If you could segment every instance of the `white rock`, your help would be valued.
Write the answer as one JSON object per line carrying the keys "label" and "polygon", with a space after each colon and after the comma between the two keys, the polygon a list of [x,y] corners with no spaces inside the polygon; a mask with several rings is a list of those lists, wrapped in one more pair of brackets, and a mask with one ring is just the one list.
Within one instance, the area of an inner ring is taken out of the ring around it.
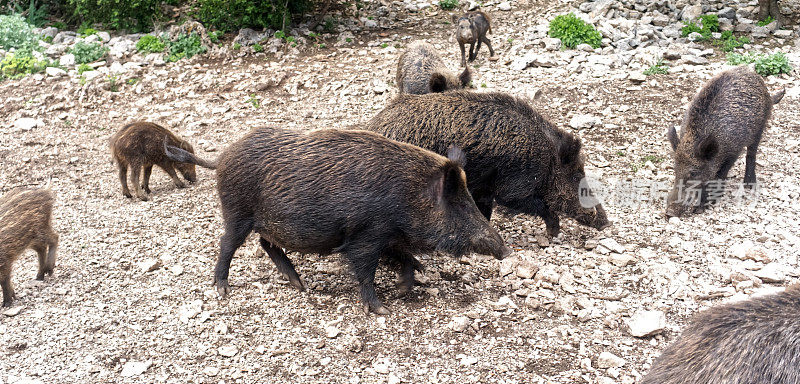
{"label": "white rock", "polygon": [[630,72],[627,79],[635,83],[640,83],[646,81],[647,78],[642,72],[638,71],[632,71],[634,72]]}
{"label": "white rock", "polygon": [[569,124],[573,129],[577,129],[588,128],[601,125],[601,120],[597,117],[592,115],[578,114],[570,118]]}
{"label": "white rock", "polygon": [[455,357],[460,360],[460,364],[463,366],[468,366],[476,364],[478,360],[476,357],[463,354],[459,354]]}
{"label": "white rock", "polygon": [[517,266],[516,270],[516,274],[519,278],[524,279],[530,279],[535,276],[539,269],[539,265],[534,262],[530,260],[521,260]]}
{"label": "white rock", "polygon": [[506,1],[504,2],[503,2],[498,5],[498,9],[502,11],[510,11],[512,8],[510,2]]}
{"label": "white rock", "polygon": [[189,319],[191,319],[195,317],[201,313],[203,301],[199,299],[184,306],[181,310],[180,316],[179,318],[182,323],[187,323]]}
{"label": "white rock", "polygon": [[599,241],[599,245],[613,252],[617,253],[621,253],[625,252],[625,248],[616,241],[615,239],[611,238],[604,238]]}
{"label": "white rock", "polygon": [[687,5],[683,10],[681,17],[681,21],[694,21],[701,15],[703,11],[703,7],[700,5]]}
{"label": "white rock", "polygon": [[141,362],[133,361],[129,361],[124,364],[121,374],[124,377],[129,377],[141,375],[143,373],[152,365],[152,361]]}
{"label": "white rock", "polygon": [[627,332],[634,337],[645,337],[657,334],[663,331],[666,327],[666,319],[665,314],[661,311],[655,310],[653,311],[643,311],[635,313],[630,319],[626,320]]}
{"label": "white rock", "polygon": [[236,346],[230,345],[226,345],[218,348],[218,351],[219,355],[226,357],[231,357],[235,356],[238,352],[238,348]]}
{"label": "white rock", "polygon": [[29,131],[36,127],[44,125],[44,123],[40,120],[32,118],[20,118],[15,121],[14,125],[17,130],[25,131]]}
{"label": "white rock", "polygon": [[326,327],[325,328],[325,333],[328,338],[335,338],[340,334],[340,330],[337,327],[333,326],[328,326]]}
{"label": "white rock", "polygon": [[218,375],[220,371],[219,368],[211,366],[207,367],[202,370],[202,373],[208,376],[216,376]]}
{"label": "white rock", "polygon": [[387,362],[385,360],[381,359],[382,360],[378,360],[373,363],[373,368],[377,373],[384,374],[388,374],[389,372],[389,366]]}
{"label": "white rock", "polygon": [[471,321],[468,317],[464,316],[455,316],[452,320],[447,326],[454,331],[459,332],[465,332],[470,325]]}
{"label": "white rock", "polygon": [[780,283],[786,280],[786,275],[784,271],[785,267],[784,267],[777,263],[770,263],[765,266],[759,270],[753,272],[754,275],[766,283]]}
{"label": "white rock", "polygon": [[625,267],[623,266],[631,265],[635,263],[636,259],[635,257],[629,254],[623,253],[620,254],[616,253],[612,253],[609,257],[609,261],[614,265],[620,267]]}
{"label": "white rock", "polygon": [[67,72],[62,69],[55,67],[48,67],[44,70],[48,76],[54,77],[58,77],[62,76],[67,75]]}
{"label": "white rock", "polygon": [[60,66],[65,67],[74,65],[76,61],[75,62],[75,57],[72,53],[68,53],[63,55],[59,58],[59,62]]}
{"label": "white rock", "polygon": [[136,264],[142,272],[145,273],[151,272],[161,268],[162,264],[161,259],[156,259],[150,258],[152,259],[146,259]]}
{"label": "white rock", "polygon": [[626,362],[624,359],[617,356],[612,353],[604,351],[600,353],[599,357],[597,359],[597,364],[598,368],[604,369],[609,368],[616,368],[624,366]]}
{"label": "white rock", "polygon": [[553,38],[547,37],[541,40],[545,43],[545,48],[549,51],[556,51],[560,50],[562,45],[562,41],[557,38]]}
{"label": "white rock", "polygon": [[100,40],[104,42],[108,42],[111,38],[109,33],[108,32],[100,31],[101,32],[97,32],[96,34]]}
{"label": "white rock", "polygon": [[10,317],[12,317],[18,315],[21,311],[23,307],[24,306],[16,306],[3,311],[3,315]]}

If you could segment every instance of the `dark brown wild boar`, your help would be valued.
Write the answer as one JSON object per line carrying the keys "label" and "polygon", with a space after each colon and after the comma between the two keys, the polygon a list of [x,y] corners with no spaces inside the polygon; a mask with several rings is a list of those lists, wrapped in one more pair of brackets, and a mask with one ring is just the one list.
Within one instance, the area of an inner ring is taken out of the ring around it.
{"label": "dark brown wild boar", "polygon": [[423,41],[416,41],[411,43],[399,58],[396,79],[397,85],[401,93],[418,94],[441,92],[465,88],[471,82],[471,74],[468,67],[457,77],[448,69],[436,50],[431,44]]}
{"label": "dark brown wild boar", "polygon": [[367,129],[383,134],[390,138],[420,146],[442,154],[451,143],[464,149],[466,156],[465,170],[470,191],[479,209],[487,219],[491,217],[494,201],[516,212],[538,215],[543,218],[550,235],[557,236],[559,232],[559,212],[572,217],[582,224],[601,229],[610,224],[601,205],[589,204],[579,194],[590,195],[591,191],[579,184],[585,177],[581,141],[571,134],[556,127],[546,120],[524,101],[502,93],[474,93],[458,91],[438,94],[417,95],[400,95],[367,124]]}
{"label": "dark brown wild boar", "polygon": [[693,99],[683,119],[680,137],[673,126],[668,131],[668,139],[674,151],[675,184],[668,196],[666,213],[667,217],[680,216],[690,207],[696,213],[702,212],[709,202],[714,202],[721,197],[725,180],[731,168],[747,146],[744,184],[751,188],[756,182],[756,154],[763,132],[770,117],[772,106],[780,101],[784,94],[783,89],[771,97],[761,77],[744,65],[721,73],[710,80]]}
{"label": "dark brown wild boar", "polygon": [[640,384],[767,384],[800,384],[800,293],[800,285],[794,285],[780,293],[754,298],[739,302],[713,307],[698,314],[675,342],[671,344],[653,364],[652,368]]}
{"label": "dark brown wild boar", "polygon": [[54,199],[52,193],[46,189],[33,189],[15,188],[0,198],[0,283],[3,293],[3,306],[9,306],[15,298],[14,290],[11,284],[12,267],[16,259],[28,248],[37,251],[39,267],[37,275],[37,280],[43,280],[45,275],[52,275],[55,263],[59,237],[53,230],[51,223],[52,210]]}
{"label": "dark brown wild boar", "polygon": [[[181,139],[165,128],[153,123],[145,122],[136,122],[127,125],[110,138],[110,150],[119,170],[119,178],[122,188],[122,192],[125,197],[132,197],[127,182],[127,172],[130,167],[130,180],[139,199],[146,201],[150,192],[149,181],[154,164],[163,169],[172,179],[177,188],[184,188],[185,184],[177,175],[176,168],[188,182],[196,182],[196,174],[195,165],[213,169],[217,166],[213,163],[196,157],[192,146],[186,141]],[[143,179],[140,187],[139,179],[143,168]]]}
{"label": "dark brown wild boar", "polygon": [[490,18],[486,14],[481,11],[471,11],[459,17],[454,14],[453,21],[456,26],[456,39],[459,44],[461,52],[461,66],[466,67],[465,52],[465,45],[469,43],[469,56],[468,58],[470,62],[474,61],[480,48],[482,42],[485,43],[490,51],[490,59],[495,55],[494,51],[489,40],[485,35],[491,32]]}
{"label": "dark brown wild boar", "polygon": [[260,234],[260,243],[278,269],[294,287],[302,290],[304,286],[284,250],[320,254],[341,253],[348,260],[359,283],[364,308],[383,315],[389,312],[375,294],[374,279],[379,260],[384,258],[400,262],[403,267],[403,284],[413,284],[413,270],[420,266],[413,254],[437,250],[457,255],[472,251],[501,258],[509,252],[500,236],[480,214],[467,190],[464,174],[459,164],[464,159],[460,150],[452,149],[449,159],[417,147],[387,139],[374,133],[365,131],[321,130],[305,133],[277,128],[257,128],[225,150],[220,156],[217,179],[225,230],[220,242],[220,252],[215,271],[215,285],[222,298],[230,292],[228,274],[232,257],[252,230]]}

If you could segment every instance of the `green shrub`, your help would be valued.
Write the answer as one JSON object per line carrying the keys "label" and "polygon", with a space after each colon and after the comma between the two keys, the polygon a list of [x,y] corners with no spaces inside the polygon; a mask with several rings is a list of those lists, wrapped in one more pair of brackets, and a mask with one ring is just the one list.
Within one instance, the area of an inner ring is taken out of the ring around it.
{"label": "green shrub", "polygon": [[163,0],[65,0],[73,9],[74,15],[85,23],[93,24],[99,23],[106,27],[114,29],[127,29],[135,31],[143,31],[149,29],[153,21],[158,16],[159,7]]}
{"label": "green shrub", "polygon": [[12,14],[18,14],[24,17],[24,19],[27,23],[37,27],[42,27],[47,21],[50,7],[48,3],[54,2],[56,3],[60,0],[0,0],[0,12],[6,12]]}
{"label": "green shrub", "polygon": [[26,22],[19,14],[15,15],[0,15],[0,48],[6,50],[13,49],[31,52],[30,51],[38,49],[38,43],[39,37],[32,32],[33,26]]}
{"label": "green shrub", "polygon": [[87,43],[82,41],[75,44],[69,52],[75,56],[76,63],[81,64],[94,62],[104,57],[108,51],[108,48],[99,43]]}
{"label": "green shrub", "polygon": [[164,51],[166,47],[166,44],[163,38],[151,35],[143,35],[139,40],[136,45],[137,52],[152,53],[159,53]]}
{"label": "green shrub", "polygon": [[77,70],[78,74],[82,74],[85,72],[95,70],[87,64],[83,63],[77,67]]}
{"label": "green shrub", "polygon": [[737,48],[740,48],[747,44],[751,42],[747,37],[741,37],[737,38],[729,31],[724,31],[721,39],[719,41],[722,43],[716,43],[722,45],[722,50],[725,52],[730,52]]}
{"label": "green shrub", "polygon": [[241,48],[241,44],[239,43],[234,43],[232,47],[233,50],[239,50]]}
{"label": "green shrub", "polygon": [[252,47],[253,51],[257,53],[259,52],[263,52],[264,50],[264,49],[260,44],[256,43],[257,44],[253,44]]}
{"label": "green shrub", "polygon": [[50,63],[49,61],[38,59],[29,52],[21,51],[7,54],[0,63],[0,78],[7,78],[14,79],[24,77],[25,75],[43,71]]}
{"label": "green shrub", "polygon": [[754,63],[759,57],[759,55],[755,55],[750,53],[743,54],[733,53],[728,53],[726,57],[728,64],[733,65],[738,65]]}
{"label": "green shrub", "polygon": [[792,68],[789,64],[788,59],[784,53],[779,52],[771,55],[763,55],[755,60],[755,71],[765,77],[772,75],[776,75],[784,73],[791,73]]}
{"label": "green shrub", "polygon": [[439,7],[444,10],[450,10],[455,9],[458,5],[458,0],[443,0],[439,1]]}
{"label": "green shrub", "polygon": [[565,15],[559,15],[549,23],[549,36],[560,39],[564,45],[569,48],[574,48],[578,45],[584,43],[588,44],[594,48],[599,48],[603,36],[591,25],[578,18],[573,12]]}
{"label": "green shrub", "polygon": [[692,33],[695,32],[699,33],[702,37],[699,41],[709,40],[712,36],[712,32],[719,32],[719,23],[717,15],[704,15],[693,21],[685,21],[681,31],[683,37],[686,37]]}
{"label": "green shrub", "polygon": [[668,72],[668,68],[666,64],[664,63],[663,59],[659,58],[655,63],[642,73],[648,76],[656,74],[667,74]]}
{"label": "green shrub", "polygon": [[769,15],[763,20],[758,22],[757,25],[763,27],[773,22],[774,20],[772,16],[770,15]]}
{"label": "green shrub", "polygon": [[292,15],[300,15],[311,9],[312,0],[197,0],[195,8],[195,16],[207,27],[212,27],[224,31],[230,31],[246,27],[283,29],[290,20]]}
{"label": "green shrub", "polygon": [[195,32],[188,35],[179,35],[176,40],[173,41],[168,44],[169,52],[165,60],[168,62],[174,62],[184,58],[190,58],[197,54],[201,54],[206,52],[206,47],[203,46],[200,38]]}
{"label": "green shrub", "polygon": [[220,37],[225,33],[222,31],[211,31],[213,32],[209,32],[208,35],[210,41],[215,44],[219,43],[219,41]]}

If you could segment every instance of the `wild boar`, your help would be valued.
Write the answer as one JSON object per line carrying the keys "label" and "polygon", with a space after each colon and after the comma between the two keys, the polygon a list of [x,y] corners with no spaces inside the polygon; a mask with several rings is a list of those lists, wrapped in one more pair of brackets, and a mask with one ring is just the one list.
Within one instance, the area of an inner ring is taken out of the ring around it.
{"label": "wild boar", "polygon": [[0,283],[3,293],[3,307],[10,306],[15,298],[15,293],[11,283],[11,277],[12,267],[16,259],[27,249],[32,249],[37,252],[39,266],[36,280],[43,280],[45,275],[52,275],[55,264],[59,237],[54,231],[51,224],[52,209],[54,201],[53,195],[48,189],[31,189],[17,188],[10,191],[0,198]]}
{"label": "wild boar", "polygon": [[[456,26],[456,39],[459,44],[461,52],[461,66],[466,67],[465,52],[465,45],[469,43],[469,62],[474,61],[480,48],[481,43],[485,43],[490,51],[490,58],[495,56],[494,51],[489,40],[486,36],[487,33],[491,33],[490,17],[481,11],[471,11],[459,17],[454,14],[453,21]],[[477,47],[474,46],[477,42]]]}
{"label": "wild boar", "polygon": [[513,211],[541,216],[551,236],[557,236],[560,230],[559,212],[575,218],[579,223],[601,229],[609,224],[602,205],[583,207],[580,194],[591,195],[592,191],[580,185],[585,176],[580,140],[570,133],[557,128],[538,113],[525,101],[500,93],[474,93],[458,91],[438,94],[416,95],[400,95],[366,125],[367,129],[380,133],[389,138],[420,146],[441,154],[452,144],[464,149],[466,160],[465,170],[470,193],[484,216],[489,220],[495,202]]}
{"label": "wild boar", "polygon": [[[163,169],[172,179],[177,188],[185,188],[185,183],[177,176],[176,169],[181,173],[186,180],[192,183],[196,181],[196,173],[195,164],[208,168],[213,169],[217,166],[212,162],[195,157],[193,148],[189,143],[181,139],[165,128],[153,123],[145,122],[135,122],[125,126],[110,138],[110,149],[119,171],[119,178],[122,188],[123,195],[128,198],[132,197],[127,182],[127,170],[131,168],[130,180],[133,185],[137,197],[144,201],[149,200],[148,194],[150,194],[149,181],[154,164]],[[143,168],[143,180],[140,188],[139,179]]]}
{"label": "wild boar", "polygon": [[381,258],[399,261],[404,267],[403,277],[418,268],[414,254],[436,250],[458,255],[472,251],[501,258],[509,252],[500,236],[481,215],[466,188],[465,176],[459,162],[463,160],[463,152],[453,148],[448,159],[414,146],[390,140],[371,132],[351,130],[319,130],[306,133],[276,128],[256,128],[221,153],[217,173],[218,188],[225,230],[220,242],[220,254],[216,265],[214,281],[220,296],[225,297],[230,291],[228,276],[232,257],[252,230],[260,234],[260,244],[279,270],[295,288],[302,290],[304,285],[284,251],[322,254],[341,253],[349,263],[360,286],[361,297],[365,310],[384,315],[389,312],[377,297],[374,286],[375,271]]}
{"label": "wild boar", "polygon": [[423,41],[416,41],[411,43],[399,58],[396,79],[400,93],[421,94],[461,89],[467,87],[471,80],[471,74],[468,67],[457,77],[448,69],[436,50],[431,44]]}
{"label": "wild boar", "polygon": [[650,371],[643,379],[641,384],[773,383],[800,384],[800,299],[800,285],[794,285],[779,293],[750,299],[740,302],[713,307],[697,315],[675,342],[670,345],[654,363]]}

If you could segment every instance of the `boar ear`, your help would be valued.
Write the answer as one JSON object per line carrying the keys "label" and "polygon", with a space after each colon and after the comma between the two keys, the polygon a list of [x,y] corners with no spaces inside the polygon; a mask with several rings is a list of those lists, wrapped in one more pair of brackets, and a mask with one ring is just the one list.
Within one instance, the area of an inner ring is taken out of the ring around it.
{"label": "boar ear", "polygon": [[703,160],[707,161],[711,159],[717,154],[718,150],[718,144],[716,139],[707,135],[697,146],[696,151],[696,156]]}
{"label": "boar ear", "polygon": [[564,165],[571,164],[577,161],[579,157],[581,146],[581,142],[571,134],[567,133],[561,139],[558,150],[558,154],[561,164]]}
{"label": "boar ear", "polygon": [[444,92],[447,88],[447,82],[445,76],[439,73],[435,73],[431,75],[429,82],[429,87],[432,93],[439,93]]}
{"label": "boar ear", "polygon": [[472,80],[471,73],[469,69],[469,67],[465,67],[465,69],[459,76],[459,80],[462,86],[466,88],[470,83]]}
{"label": "boar ear", "polygon": [[464,152],[460,148],[454,144],[451,144],[447,151],[447,158],[452,161],[459,165],[460,167],[464,168],[466,164],[466,156]]}
{"label": "boar ear", "polygon": [[452,163],[446,163],[437,174],[432,184],[431,189],[433,199],[437,205],[442,203],[449,197],[453,196],[458,193],[461,180],[462,171],[458,166]]}
{"label": "boar ear", "polygon": [[674,152],[677,148],[678,142],[678,136],[676,130],[674,126],[671,127],[667,129],[667,137]]}

